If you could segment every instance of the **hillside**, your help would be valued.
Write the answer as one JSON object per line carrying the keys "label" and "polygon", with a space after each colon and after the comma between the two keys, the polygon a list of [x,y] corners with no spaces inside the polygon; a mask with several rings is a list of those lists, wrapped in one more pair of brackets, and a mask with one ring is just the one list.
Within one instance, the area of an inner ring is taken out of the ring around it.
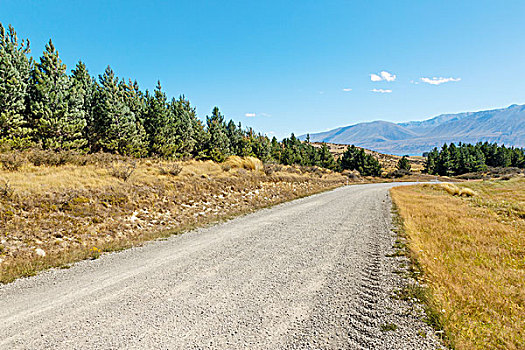
{"label": "hillside", "polygon": [[[397,164],[402,157],[398,155],[386,154],[370,150],[365,148],[365,153],[374,155],[378,160],[382,167],[385,172],[390,172],[396,169]],[[328,143],[324,143],[328,148],[331,154],[333,155],[335,159],[339,159],[347,148],[349,146],[345,144]],[[421,156],[410,156],[409,159],[413,172],[419,173],[423,170],[424,166],[425,158]],[[315,147],[320,147],[324,144],[319,142],[314,142],[311,144]]]}
{"label": "hillside", "polygon": [[[525,147],[525,105],[512,105],[507,108],[484,111],[442,115],[426,120],[401,123],[393,123],[385,121],[375,121],[337,128],[326,132],[310,134],[310,141],[315,142],[326,142],[342,144],[351,144],[383,153],[400,154],[419,155],[443,144],[452,142],[475,143],[481,141],[495,142],[510,146]],[[307,135],[301,135],[299,139],[305,139]]]}

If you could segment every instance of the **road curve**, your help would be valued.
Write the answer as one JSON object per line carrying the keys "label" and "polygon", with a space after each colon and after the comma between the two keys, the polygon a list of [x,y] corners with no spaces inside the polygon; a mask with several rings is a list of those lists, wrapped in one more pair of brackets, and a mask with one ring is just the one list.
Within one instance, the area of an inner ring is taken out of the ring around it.
{"label": "road curve", "polygon": [[[372,184],[350,186],[286,203],[229,221],[117,253],[103,255],[99,260],[81,262],[66,270],[53,270],[0,287],[0,349],[327,349],[434,349],[439,346],[433,336],[421,337],[422,332],[432,333],[416,316],[410,315],[410,307],[390,298],[398,277],[393,272],[395,260],[384,255],[390,251],[394,237],[391,231],[391,204],[387,191],[394,184]],[[396,324],[398,330],[386,331],[380,327],[387,323]]]}

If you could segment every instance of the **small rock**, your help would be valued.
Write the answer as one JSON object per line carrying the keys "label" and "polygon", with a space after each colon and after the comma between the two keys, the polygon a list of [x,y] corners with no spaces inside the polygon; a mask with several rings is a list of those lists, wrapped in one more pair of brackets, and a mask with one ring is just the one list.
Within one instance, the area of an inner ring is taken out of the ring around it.
{"label": "small rock", "polygon": [[45,257],[46,256],[46,252],[42,249],[41,248],[37,248],[36,250],[35,248],[35,252],[38,256],[42,257]]}

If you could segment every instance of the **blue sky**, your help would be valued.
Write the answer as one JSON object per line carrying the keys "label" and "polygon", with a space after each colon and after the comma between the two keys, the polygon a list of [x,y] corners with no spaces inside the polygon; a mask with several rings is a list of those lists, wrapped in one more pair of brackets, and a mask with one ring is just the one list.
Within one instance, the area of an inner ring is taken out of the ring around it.
{"label": "blue sky", "polygon": [[525,1],[398,1],[347,1],[337,0],[315,1],[130,1],[52,1],[0,0],[0,23],[13,25],[21,37],[31,39],[33,55],[39,56],[50,37],[70,69],[80,58],[86,63],[92,75],[99,75],[109,63],[120,77],[137,79],[143,89],[153,89],[158,79],[169,96],[187,95],[202,119],[216,104],[227,117],[277,137],[326,130],[339,126],[380,119],[394,122],[425,119],[439,114],[487,109],[525,103],[525,20]]}

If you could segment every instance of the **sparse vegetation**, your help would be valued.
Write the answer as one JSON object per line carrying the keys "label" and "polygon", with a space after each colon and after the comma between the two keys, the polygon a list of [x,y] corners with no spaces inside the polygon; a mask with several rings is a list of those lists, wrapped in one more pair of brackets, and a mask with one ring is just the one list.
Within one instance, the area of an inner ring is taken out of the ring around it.
{"label": "sparse vegetation", "polygon": [[128,181],[128,180],[135,171],[136,169],[136,162],[127,163],[121,162],[119,162],[115,164],[112,164],[109,170],[110,174],[115,177],[119,179],[124,181]]}
{"label": "sparse vegetation", "polygon": [[[44,162],[34,165],[35,154],[47,160],[54,152],[29,150],[17,153],[22,161],[17,172],[0,168],[0,239],[1,243],[0,282],[7,282],[21,276],[30,276],[45,268],[66,266],[80,259],[96,258],[103,252],[119,250],[152,239],[162,237],[278,203],[333,188],[347,183],[348,179],[338,173],[314,167],[299,167],[269,164],[265,168],[260,160],[251,157],[227,159],[224,163],[190,160],[176,162],[155,158],[141,159],[101,153],[61,157],[67,160],[58,165],[54,162]],[[224,164],[230,164],[230,169],[223,169]]]}
{"label": "sparse vegetation", "polygon": [[[525,229],[525,181],[522,177],[508,180],[472,182],[450,186],[443,184],[400,187],[392,189],[392,196],[402,218],[411,257],[420,264],[423,272],[423,281],[429,285],[428,293],[416,285],[398,292],[398,297],[427,299],[427,322],[443,329],[452,344],[459,349],[521,349],[525,341],[524,312],[525,289],[523,284],[525,267],[523,233]],[[461,197],[460,193],[469,195]]]}

